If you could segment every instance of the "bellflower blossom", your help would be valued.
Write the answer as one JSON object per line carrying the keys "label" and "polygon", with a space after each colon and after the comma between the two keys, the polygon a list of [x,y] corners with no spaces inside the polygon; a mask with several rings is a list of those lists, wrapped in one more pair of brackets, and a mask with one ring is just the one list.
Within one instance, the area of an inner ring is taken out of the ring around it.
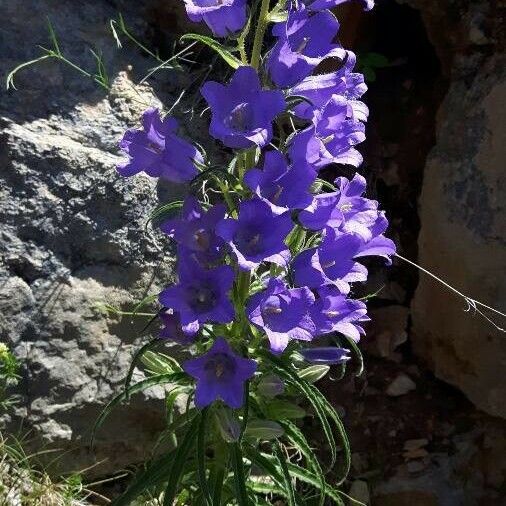
{"label": "bellflower blossom", "polygon": [[195,405],[201,409],[207,406],[216,400],[220,399],[231,408],[238,409],[244,404],[244,382],[253,376],[257,368],[257,363],[253,360],[243,358],[233,352],[227,341],[223,337],[218,337],[208,352],[201,356],[183,363],[183,368],[186,373],[197,379],[195,394]]}
{"label": "bellflower blossom", "polygon": [[161,329],[159,336],[162,338],[171,340],[183,345],[187,345],[193,342],[194,337],[199,328],[198,324],[191,324],[184,327],[181,323],[181,319],[179,313],[172,313],[164,312],[160,314],[160,319],[165,327]]}
{"label": "bellflower blossom", "polygon": [[203,268],[193,260],[184,257],[179,259],[178,271],[179,279],[178,284],[168,287],[159,294],[160,303],[164,306],[180,313],[181,322],[183,326],[191,326],[199,328],[202,324],[208,322],[227,323],[233,320],[234,312],[228,293],[232,287],[234,276],[233,269],[227,265],[207,270]]}
{"label": "bellflower blossom", "polygon": [[259,197],[269,203],[274,212],[281,214],[287,210],[302,209],[311,204],[312,197],[309,191],[311,185],[316,178],[316,173],[311,167],[300,163],[289,168],[285,156],[276,150],[266,152],[262,169],[254,168],[249,170],[244,177],[244,181],[247,187]]}
{"label": "bellflower blossom", "polygon": [[289,289],[281,279],[271,278],[265,290],[252,296],[246,310],[249,320],[258,327],[264,330],[270,342],[271,350],[275,353],[281,353],[292,339],[311,341],[316,331],[316,327],[311,317],[310,312],[315,301],[315,297],[309,288],[305,287]]}
{"label": "bellflower blossom", "polygon": [[347,53],[340,45],[333,43],[339,29],[339,23],[333,14],[329,11],[324,11],[311,15],[303,8],[299,10],[289,10],[287,21],[275,25],[272,31],[273,35],[278,39],[268,57],[267,66],[271,78],[276,85],[282,87],[292,86],[307,76],[326,58],[335,57],[343,59]]}
{"label": "bellflower blossom", "polygon": [[350,182],[346,177],[337,178],[335,183],[338,188],[337,192],[319,194],[315,196],[310,206],[300,212],[298,216],[299,222],[305,227],[312,230],[319,230],[330,227],[343,232],[354,233],[360,236],[366,241],[372,239],[373,234],[372,230],[378,221],[385,218],[378,209],[378,202],[373,200],[362,197],[366,187],[365,178],[357,173]]}
{"label": "bellflower blossom", "polygon": [[277,90],[263,90],[257,73],[251,66],[241,66],[236,71],[229,84],[225,85],[215,82],[206,82],[200,91],[211,108],[212,116],[210,127],[210,135],[222,141],[224,145],[232,148],[243,149],[255,146],[263,147],[271,141],[273,133],[272,122],[277,115],[284,111],[286,106],[284,97],[282,92]]}
{"label": "bellflower blossom", "polygon": [[[317,11],[325,9],[331,9],[335,7],[349,2],[351,0],[294,0],[297,2],[301,2],[313,11]],[[375,4],[375,0],[359,0],[362,5],[364,10],[367,11],[371,10]]]}
{"label": "bellflower blossom", "polygon": [[345,97],[334,95],[320,111],[316,111],[313,117],[311,126],[294,136],[290,146],[289,152],[294,163],[300,160],[304,160],[317,170],[332,163],[347,164],[357,168],[363,161],[362,155],[353,147],[365,140],[365,128],[362,122],[350,116],[348,102]]}
{"label": "bellflower blossom", "polygon": [[246,10],[247,4],[247,0],[184,0],[187,14],[190,19],[194,22],[204,21],[212,31],[215,36],[220,37],[225,37],[242,29],[246,23],[247,15]]}
{"label": "bellflower blossom", "polygon": [[311,310],[311,317],[316,327],[317,334],[327,334],[333,332],[339,332],[357,341],[364,332],[361,323],[368,321],[366,304],[361,301],[346,298],[335,286],[330,285],[321,287],[317,290],[318,296]]}
{"label": "bellflower blossom", "polygon": [[218,235],[228,243],[241,269],[250,270],[255,268],[265,261],[284,266],[289,262],[290,254],[284,240],[293,227],[289,213],[279,215],[275,214],[267,203],[260,199],[244,201],[240,204],[238,219],[225,219],[218,223],[216,230]]}
{"label": "bellflower blossom", "polygon": [[[142,129],[128,129],[120,145],[130,158],[117,169],[126,176],[142,172],[174,182],[191,182],[180,213],[159,226],[176,244],[176,283],[165,288],[157,298],[162,307],[155,309],[163,327],[155,344],[164,339],[188,346],[193,357],[180,365],[176,359],[150,352],[146,358],[148,380],[137,384],[134,389],[171,381],[168,403],[186,406],[176,443],[176,452],[182,465],[161,477],[157,486],[166,490],[164,501],[171,504],[181,496],[186,504],[235,502],[246,505],[255,493],[248,470],[258,454],[278,473],[292,473],[293,455],[272,459],[269,453],[304,437],[294,432],[289,420],[306,412],[295,405],[302,398],[321,423],[328,448],[342,447],[349,457],[344,434],[329,427],[339,416],[312,383],[327,373],[330,367],[309,367],[301,361],[323,365],[341,364],[344,373],[351,355],[360,354],[357,346],[368,320],[366,302],[351,298],[353,284],[366,281],[368,272],[361,258],[376,255],[390,262],[396,245],[384,235],[389,224],[377,201],[365,197],[366,181],[361,175],[337,178],[330,192],[323,168],[334,163],[359,167],[363,159],[356,148],[364,139],[368,108],[361,100],[367,89],[363,76],[354,70],[357,57],[334,41],[340,25],[329,9],[342,4],[346,0],[183,0],[190,19],[207,23],[215,37],[235,35],[224,43],[210,37],[189,35],[196,43],[204,43],[234,69],[229,83],[205,82],[200,90],[210,110],[209,136],[221,142],[221,155],[211,150],[205,160],[193,145],[177,136],[177,121],[150,107],[144,114]],[[307,451],[296,464],[314,474],[315,491],[321,504],[340,492],[326,483]],[[219,457],[233,464],[216,487],[208,489]],[[280,497],[295,497],[294,475],[276,481]],[[328,58],[340,60],[337,70],[320,75],[317,69]],[[266,34],[273,23],[274,47],[264,51]],[[125,504],[134,499],[138,480],[121,498]],[[159,210],[180,208],[179,202],[162,202]],[[151,340],[138,351],[137,358],[151,348]],[[237,497],[219,496],[235,487]],[[142,475],[149,477],[157,469],[149,467]],[[249,28],[237,34],[245,25],[251,9]],[[361,0],[367,10],[374,0]],[[179,394],[195,403],[180,402]],[[345,172],[335,165],[336,177]],[[169,462],[172,454],[162,456]]]}
{"label": "bellflower blossom", "polygon": [[350,292],[350,282],[366,281],[367,277],[367,269],[353,259],[359,252],[363,242],[359,237],[351,234],[338,234],[330,228],[325,231],[325,236],[321,244],[316,248],[305,250],[295,257],[292,265],[294,272],[295,281],[298,286],[308,286],[312,288],[318,288],[324,285],[333,284],[344,294]]}
{"label": "bellflower blossom", "polygon": [[307,77],[289,90],[289,94],[306,98],[307,100],[295,105],[294,112],[299,118],[311,120],[315,112],[322,108],[334,95],[344,96],[348,102],[348,116],[353,117],[358,120],[363,122],[367,121],[369,113],[368,107],[362,102],[358,100],[367,90],[363,75],[352,71],[356,63],[356,57],[354,53],[350,51],[346,51],[346,57],[341,68],[336,72],[325,74],[312,75]]}
{"label": "bellflower blossom", "polygon": [[142,120],[143,130],[131,129],[126,131],[120,143],[120,148],[129,155],[129,160],[118,165],[117,170],[120,175],[127,177],[143,172],[152,177],[157,177],[178,183],[188,182],[199,173],[194,162],[204,163],[202,156],[194,146],[176,135],[178,124],[176,120],[169,116],[161,120],[159,110],[155,108],[149,108],[144,112]]}
{"label": "bellflower blossom", "polygon": [[200,262],[204,264],[212,262],[220,258],[223,254],[222,248],[224,241],[216,235],[215,230],[216,224],[225,217],[225,206],[222,204],[217,204],[213,206],[205,213],[202,207],[194,196],[190,196],[185,199],[180,218],[168,220],[164,222],[160,225],[161,230],[177,241],[179,245],[191,252]]}

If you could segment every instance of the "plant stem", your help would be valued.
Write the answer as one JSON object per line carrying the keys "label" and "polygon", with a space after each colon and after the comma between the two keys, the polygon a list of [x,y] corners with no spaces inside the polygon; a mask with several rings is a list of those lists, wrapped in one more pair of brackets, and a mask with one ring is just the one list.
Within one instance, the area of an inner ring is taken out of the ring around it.
{"label": "plant stem", "polygon": [[265,33],[268,23],[269,6],[270,0],[262,0],[258,19],[257,26],[255,33],[251,59],[250,65],[257,70],[258,70],[260,63],[261,52]]}

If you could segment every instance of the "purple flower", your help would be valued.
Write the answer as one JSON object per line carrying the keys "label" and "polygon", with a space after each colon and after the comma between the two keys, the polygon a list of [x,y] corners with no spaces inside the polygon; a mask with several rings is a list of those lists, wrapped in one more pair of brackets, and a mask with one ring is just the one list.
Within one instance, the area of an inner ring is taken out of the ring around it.
{"label": "purple flower", "polygon": [[258,327],[264,330],[270,342],[271,350],[275,353],[281,353],[292,339],[307,341],[312,340],[316,330],[315,324],[311,318],[310,312],[315,300],[314,295],[308,287],[289,289],[279,278],[271,278],[265,291],[253,295],[249,300],[246,311],[251,322]]}
{"label": "purple flower", "polygon": [[307,348],[300,350],[300,352],[306,361],[316,364],[323,364],[328,365],[339,364],[350,360],[349,354],[349,350],[343,348],[331,347],[316,347],[312,348]]}
{"label": "purple flower", "polygon": [[366,304],[364,302],[347,298],[334,286],[329,285],[318,288],[318,296],[311,311],[311,316],[316,326],[318,334],[327,334],[333,332],[339,332],[357,341],[364,332],[361,325],[364,321],[368,321]]}
{"label": "purple flower", "polygon": [[379,213],[374,225],[370,228],[371,236],[370,240],[362,240],[361,245],[355,257],[372,256],[378,256],[384,258],[387,262],[387,264],[391,264],[391,258],[396,252],[396,247],[394,242],[390,239],[384,236],[384,233],[388,227],[388,221],[383,211]]}
{"label": "purple flower", "polygon": [[298,164],[289,168],[285,158],[278,150],[266,152],[262,170],[255,167],[246,173],[244,179],[246,186],[259,197],[269,203],[274,212],[280,214],[289,210],[306,208],[311,202],[313,198],[308,189],[317,177],[314,170],[305,164]]}
{"label": "purple flower", "polygon": [[257,73],[252,67],[242,66],[237,69],[228,86],[215,82],[206,82],[200,91],[211,108],[212,116],[210,127],[210,134],[221,141],[230,148],[249,148],[256,145],[262,147],[269,143],[273,134],[272,123],[275,117],[284,110],[286,105],[282,92],[273,90],[262,90]]}
{"label": "purple flower", "polygon": [[378,209],[378,202],[361,196],[366,188],[366,179],[357,173],[351,181],[344,177],[337,178],[335,183],[338,188],[337,192],[320,194],[315,196],[311,205],[299,213],[298,219],[303,226],[312,230],[319,230],[329,227],[348,233],[355,233],[367,241],[372,238],[372,230],[375,226],[377,221],[384,219],[382,214]]}
{"label": "purple flower", "polygon": [[349,117],[348,101],[345,97],[334,95],[320,111],[316,111],[313,117],[311,126],[294,136],[290,146],[290,155],[294,163],[298,161],[305,161],[318,170],[327,165],[333,163],[347,164],[357,167],[362,163],[362,156],[353,146],[365,140],[365,129],[364,124],[356,119]]}
{"label": "purple flower", "polygon": [[[325,9],[330,9],[339,5],[346,3],[351,0],[302,0],[302,2],[312,10],[317,11]],[[367,11],[371,10],[374,6],[375,2],[374,0],[360,0],[364,10]]]}
{"label": "purple flower", "polygon": [[161,224],[161,230],[177,241],[179,245],[193,253],[200,263],[206,264],[219,259],[222,254],[221,248],[224,244],[223,240],[215,234],[215,230],[217,223],[223,219],[225,215],[225,206],[221,204],[217,204],[213,206],[205,213],[204,211],[196,198],[192,196],[188,196],[185,200],[182,210],[182,217],[176,219],[168,220]]}
{"label": "purple flower", "polygon": [[273,81],[277,86],[284,87],[292,86],[310,74],[316,66],[320,64],[325,58],[336,57],[341,59],[345,57],[346,51],[339,45],[332,43],[339,29],[339,23],[333,14],[329,11],[319,12],[313,15],[309,15],[308,11],[302,7],[297,10],[289,10],[287,21],[275,25],[272,32],[278,39],[268,57],[267,65],[269,73]]}
{"label": "purple flower", "polygon": [[243,28],[246,22],[246,8],[247,0],[184,0],[188,17],[194,22],[205,21],[216,37],[225,37]]}
{"label": "purple flower", "polygon": [[348,101],[348,116],[363,122],[367,121],[369,113],[368,107],[362,102],[358,100],[367,90],[367,86],[364,81],[364,75],[352,72],[356,62],[356,55],[350,51],[346,51],[346,58],[342,67],[337,71],[332,73],[309,76],[289,90],[289,94],[306,98],[307,100],[295,105],[294,112],[299,118],[311,120],[315,111],[320,109],[335,95],[344,96]]}
{"label": "purple flower", "polygon": [[363,242],[358,236],[350,234],[339,234],[330,228],[325,231],[325,236],[319,247],[303,251],[293,260],[293,266],[295,281],[298,286],[308,286],[312,288],[318,288],[323,285],[333,284],[344,294],[349,293],[351,282],[363,281],[367,280],[367,269],[353,259],[359,252]]}
{"label": "purple flower", "polygon": [[234,310],[228,297],[228,293],[232,286],[234,276],[233,269],[229,266],[222,266],[214,269],[206,270],[193,260],[185,257],[180,257],[178,267],[179,281],[177,285],[171,286],[162,291],[159,296],[160,303],[164,306],[180,313],[181,322],[183,326],[198,326],[207,322],[228,323],[234,319]]}
{"label": "purple flower", "polygon": [[183,345],[186,345],[192,342],[194,336],[199,329],[199,325],[192,322],[190,325],[184,326],[181,323],[180,315],[177,313],[171,313],[165,312],[159,315],[164,327],[160,332],[160,338],[169,339]]}
{"label": "purple flower", "polygon": [[290,214],[276,215],[267,203],[259,199],[255,199],[241,202],[238,219],[225,219],[218,223],[216,230],[217,234],[229,244],[242,270],[252,270],[262,262],[267,261],[283,266],[287,264],[290,258],[289,251],[283,241],[293,227]]}
{"label": "purple flower", "polygon": [[120,148],[129,155],[130,160],[117,166],[117,170],[120,175],[127,177],[143,171],[151,177],[159,177],[177,183],[187,182],[194,178],[198,173],[195,162],[204,163],[202,156],[194,146],[176,135],[178,124],[174,118],[167,116],[162,122],[159,110],[155,108],[149,108],[144,112],[142,122],[144,130],[130,129],[126,131],[120,143]]}
{"label": "purple flower", "polygon": [[189,360],[183,364],[184,371],[197,380],[195,399],[195,405],[201,409],[207,406],[216,400],[220,399],[231,408],[238,409],[244,404],[244,382],[253,376],[257,368],[257,363],[253,360],[244,358],[235,354],[228,343],[224,338],[218,337],[207,353],[195,359]]}

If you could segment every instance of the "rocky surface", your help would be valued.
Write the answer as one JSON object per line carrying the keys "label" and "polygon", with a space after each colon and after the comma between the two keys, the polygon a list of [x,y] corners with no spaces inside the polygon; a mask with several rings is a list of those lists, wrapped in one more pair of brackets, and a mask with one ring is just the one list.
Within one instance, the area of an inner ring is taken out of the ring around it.
{"label": "rocky surface", "polygon": [[48,45],[45,18],[50,17],[65,56],[87,69],[94,68],[89,46],[102,51],[112,86],[109,93],[65,65],[47,61],[20,73],[15,79],[18,91],[0,92],[0,339],[10,345],[21,361],[23,370],[20,401],[9,425],[13,430],[21,424],[35,436],[40,435],[45,443],[67,449],[78,448],[74,454],[66,454],[61,461],[66,470],[82,468],[94,460],[107,460],[94,471],[102,475],[141,459],[163,423],[161,392],[150,392],[115,411],[99,435],[95,455],[87,455],[89,432],[104,403],[119,391],[133,352],[148,334],[141,332],[148,319],[135,320],[106,315],[97,305],[107,303],[126,310],[148,294],[156,293],[161,283],[170,279],[172,260],[166,242],[145,226],[148,213],[160,203],[159,194],[167,195],[177,190],[159,188],[154,180],[141,176],[126,181],[115,174],[114,166],[121,158],[116,144],[126,128],[137,123],[142,111],[148,106],[175,99],[165,92],[173,88],[173,75],[165,73],[160,83],[165,93],[157,94],[148,86],[134,87],[133,81],[155,64],[129,46],[118,52],[108,27],[108,20],[116,16],[119,7],[123,7],[127,21],[132,18],[131,29],[144,34],[143,16],[112,2],[80,1],[78,13],[73,2],[8,0],[0,3],[0,17],[10,22],[2,25],[0,36],[2,80],[13,67],[36,56],[36,44]]}
{"label": "rocky surface", "polygon": [[[506,283],[505,270],[506,248],[506,191],[503,183],[506,152],[506,59],[504,55],[504,28],[500,21],[506,11],[504,2],[413,2],[422,10],[429,33],[451,79],[451,85],[437,116],[437,139],[424,170],[423,187],[419,202],[421,229],[419,240],[419,263],[440,276],[467,295],[504,311],[506,307]],[[506,364],[506,335],[483,319],[462,300],[429,278],[422,275],[412,306],[412,340],[415,352],[424,359],[437,376],[459,387],[480,408],[493,415],[506,417],[506,379],[499,373]],[[499,326],[506,327],[505,319],[485,311]]]}

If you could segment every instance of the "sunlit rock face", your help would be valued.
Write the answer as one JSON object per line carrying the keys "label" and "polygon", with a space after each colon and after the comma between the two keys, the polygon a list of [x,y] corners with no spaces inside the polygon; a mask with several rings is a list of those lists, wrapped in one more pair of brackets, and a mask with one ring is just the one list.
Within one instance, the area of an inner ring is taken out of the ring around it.
{"label": "sunlit rock face", "polygon": [[[148,320],[133,320],[107,315],[96,306],[104,302],[126,310],[148,294],[157,293],[171,278],[172,262],[167,240],[145,224],[149,212],[159,205],[164,190],[152,179],[142,175],[126,180],[116,174],[115,165],[123,159],[117,145],[125,128],[136,126],[145,108],[173,102],[174,74],[165,73],[159,82],[163,95],[147,85],[134,89],[134,84],[156,63],[128,44],[120,52],[107,26],[120,8],[111,2],[83,1],[76,10],[74,2],[30,1],[8,1],[0,4],[0,18],[10,20],[0,29],[1,73],[4,77],[11,68],[38,55],[37,44],[48,46],[46,16],[50,17],[63,51],[71,60],[87,69],[93,69],[93,59],[87,48],[102,49],[112,86],[109,93],[65,65],[46,61],[19,74],[14,80],[19,91],[1,92],[0,113],[0,341],[8,344],[21,361],[23,377],[18,391],[19,401],[11,417],[3,417],[1,426],[31,431],[31,436],[62,449],[77,448],[76,452],[63,455],[61,463],[65,470],[86,468],[94,460],[107,460],[91,472],[104,475],[144,458],[163,425],[163,392],[152,391],[119,408],[98,435],[95,455],[88,452],[90,431],[105,402],[120,391],[134,351],[149,338],[149,332],[140,333]],[[122,6],[125,19],[133,31],[144,36],[148,30],[143,10]]]}
{"label": "sunlit rock face", "polygon": [[[506,279],[505,272],[506,250],[506,192],[504,182],[504,160],[506,156],[506,81],[503,32],[493,13],[494,2],[465,2],[447,9],[438,2],[416,2],[410,2],[421,9],[429,33],[451,79],[450,86],[437,118],[437,140],[427,162],[419,205],[421,228],[419,240],[419,263],[442,277],[463,292],[503,311],[506,307]],[[506,380],[501,373],[506,364],[506,335],[478,315],[461,300],[422,274],[412,307],[414,351],[432,368],[436,375],[461,389],[477,407],[493,415],[506,417]],[[488,313],[503,328],[506,324],[505,319]],[[447,29],[437,31],[442,22]]]}

